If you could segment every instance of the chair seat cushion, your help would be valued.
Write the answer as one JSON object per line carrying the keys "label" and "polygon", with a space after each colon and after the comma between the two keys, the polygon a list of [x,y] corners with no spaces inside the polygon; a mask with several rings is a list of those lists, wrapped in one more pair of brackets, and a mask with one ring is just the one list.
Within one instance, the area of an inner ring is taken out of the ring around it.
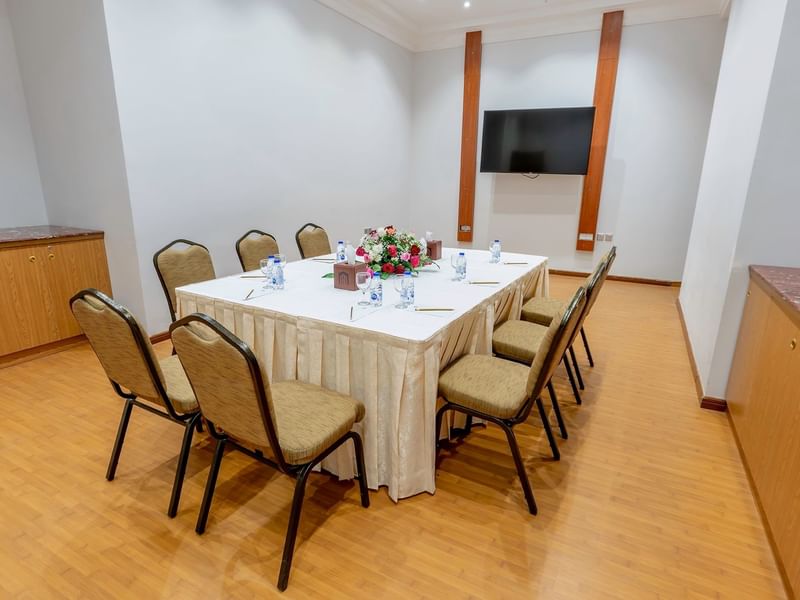
{"label": "chair seat cushion", "polygon": [[164,377],[164,382],[168,398],[172,402],[173,406],[178,413],[186,414],[198,410],[198,404],[189,381],[181,363],[177,355],[173,355],[159,361],[160,368]]}
{"label": "chair seat cushion", "polygon": [[270,390],[276,418],[279,442],[286,461],[291,464],[304,464],[310,462],[352,429],[354,423],[361,421],[365,412],[362,404],[350,397],[312,384],[296,381],[286,381],[272,384]]}
{"label": "chair seat cushion", "polygon": [[465,355],[450,365],[439,375],[439,394],[450,402],[500,418],[507,419],[516,416],[527,399],[527,383],[530,369],[523,365],[487,355]]}
{"label": "chair seat cushion", "polygon": [[534,297],[524,304],[522,308],[521,318],[526,321],[546,326],[549,326],[554,316],[565,308],[567,303],[563,300],[544,297]]}
{"label": "chair seat cushion", "polygon": [[511,320],[500,325],[493,333],[493,352],[500,356],[529,364],[533,362],[548,328],[542,325],[525,321]]}

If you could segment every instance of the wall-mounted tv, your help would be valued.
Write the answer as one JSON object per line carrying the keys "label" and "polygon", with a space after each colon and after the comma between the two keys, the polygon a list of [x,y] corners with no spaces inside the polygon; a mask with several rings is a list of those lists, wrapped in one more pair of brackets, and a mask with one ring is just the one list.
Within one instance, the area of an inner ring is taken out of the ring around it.
{"label": "wall-mounted tv", "polygon": [[595,107],[568,108],[485,111],[484,118],[481,163],[481,173],[517,173],[586,175],[595,113]]}

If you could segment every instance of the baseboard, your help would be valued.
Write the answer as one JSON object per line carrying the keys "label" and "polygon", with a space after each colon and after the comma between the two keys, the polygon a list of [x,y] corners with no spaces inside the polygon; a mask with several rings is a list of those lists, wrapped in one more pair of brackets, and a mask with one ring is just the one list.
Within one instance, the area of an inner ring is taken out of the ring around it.
{"label": "baseboard", "polygon": [[[613,275],[608,275],[606,279],[613,281],[651,285],[663,286],[666,287],[680,287],[682,282],[644,278]],[[549,274],[578,277],[587,277],[591,274],[587,273],[574,271],[553,269],[549,269]]]}
{"label": "baseboard", "polygon": [[5,355],[0,357],[0,369],[9,367],[59,352],[83,343],[87,340],[83,334],[77,336],[28,349]]}
{"label": "baseboard", "polygon": [[170,339],[170,331],[166,331],[150,336],[150,340],[152,344],[156,344]]}
{"label": "baseboard", "polygon": [[686,324],[684,313],[680,301],[680,297],[676,301],[676,306],[681,326],[683,336],[692,371],[693,378],[695,385],[696,391],[701,408],[723,412],[727,412],[727,404],[726,400],[704,395],[703,389]]}

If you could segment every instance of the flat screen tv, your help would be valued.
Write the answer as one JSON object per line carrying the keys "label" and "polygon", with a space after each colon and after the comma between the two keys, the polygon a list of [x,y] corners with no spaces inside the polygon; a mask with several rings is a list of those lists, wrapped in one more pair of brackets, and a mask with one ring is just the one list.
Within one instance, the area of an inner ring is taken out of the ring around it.
{"label": "flat screen tv", "polygon": [[595,107],[568,108],[485,111],[484,118],[481,164],[481,173],[518,173],[586,175],[595,113]]}

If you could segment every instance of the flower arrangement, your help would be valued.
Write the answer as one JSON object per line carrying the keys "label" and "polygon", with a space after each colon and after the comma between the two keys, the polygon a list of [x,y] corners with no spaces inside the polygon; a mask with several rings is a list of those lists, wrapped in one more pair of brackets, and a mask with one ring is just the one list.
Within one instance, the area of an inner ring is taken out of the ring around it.
{"label": "flower arrangement", "polygon": [[400,231],[391,225],[386,227],[371,230],[363,236],[356,251],[356,255],[362,257],[372,271],[384,280],[392,275],[400,275],[407,272],[416,273],[417,269],[426,265],[433,264],[432,259],[423,252],[423,245],[413,234]]}

